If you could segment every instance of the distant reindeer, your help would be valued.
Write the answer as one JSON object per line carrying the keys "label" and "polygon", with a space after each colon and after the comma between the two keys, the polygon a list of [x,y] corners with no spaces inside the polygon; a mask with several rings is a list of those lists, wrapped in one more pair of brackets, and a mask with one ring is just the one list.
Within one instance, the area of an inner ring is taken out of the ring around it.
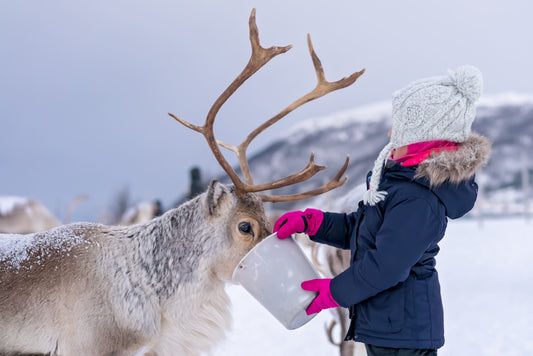
{"label": "distant reindeer", "polygon": [[117,225],[130,225],[142,223],[147,222],[158,216],[162,214],[162,208],[161,203],[158,199],[153,201],[144,201],[133,206],[127,209],[123,215]]}
{"label": "distant reindeer", "polygon": [[5,196],[0,198],[0,233],[6,233],[25,234],[43,231],[59,226],[61,222],[53,216],[49,210],[37,201],[19,197]]}
{"label": "distant reindeer", "polygon": [[[58,226],[63,225],[46,207],[37,201],[21,197],[4,196],[0,198],[0,233],[22,234],[26,234],[45,231]],[[68,223],[75,208],[80,203],[88,198],[85,196],[81,195],[75,197],[68,207],[65,218],[63,222],[64,224]]]}
{"label": "distant reindeer", "polygon": [[[0,240],[0,354],[38,353],[56,355],[195,355],[207,351],[224,336],[230,321],[229,300],[224,288],[239,260],[271,231],[263,207],[263,202],[293,201],[321,194],[344,184],[346,178],[341,180],[349,159],[333,179],[319,188],[303,193],[286,196],[263,195],[257,192],[288,186],[306,180],[324,168],[314,164],[312,155],[307,166],[300,172],[275,182],[254,185],[245,155],[248,144],[262,131],[302,104],[354,83],[362,71],[333,83],[325,81],[322,67],[309,41],[309,46],[319,83],[315,89],[263,124],[249,135],[240,146],[235,147],[216,141],[213,130],[214,119],[221,106],[245,81],[275,56],[288,50],[291,46],[266,48],[260,47],[254,9],[249,19],[252,53],[250,61],[241,73],[213,104],[204,125],[199,127],[171,115],[187,127],[202,133],[216,158],[233,182],[231,187],[212,181],[205,193],[149,222],[131,226],[110,226],[88,223],[66,225],[46,232],[27,235],[3,235]],[[244,183],[220,152],[219,145],[233,150],[239,158],[239,164],[245,178]]]}

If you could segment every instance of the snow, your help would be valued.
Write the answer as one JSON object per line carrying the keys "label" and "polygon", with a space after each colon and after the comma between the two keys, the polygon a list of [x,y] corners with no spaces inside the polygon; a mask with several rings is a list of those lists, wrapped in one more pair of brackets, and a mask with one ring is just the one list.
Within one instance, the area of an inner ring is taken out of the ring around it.
{"label": "snow", "polygon": [[381,101],[374,103],[365,105],[355,109],[341,111],[324,117],[318,117],[309,119],[295,125],[281,135],[280,138],[290,138],[293,142],[296,140],[305,138],[310,133],[327,129],[336,128],[341,128],[354,121],[361,122],[378,122],[386,118],[391,116],[392,107],[390,101]]}
{"label": "snow", "polygon": [[46,234],[42,233],[37,233],[24,235],[16,234],[0,234],[0,264],[18,270],[23,267],[32,268],[34,265],[23,265],[30,257],[35,255],[36,259],[33,263],[39,265],[41,258],[49,257],[52,250],[60,250],[68,253],[77,245],[88,242],[81,238],[84,228],[82,223],[77,224],[66,225],[50,230]]}
{"label": "snow", "polygon": [[16,269],[20,267],[21,263],[27,259],[29,250],[32,249],[33,235],[4,234],[0,234],[0,262],[10,261],[10,266]]}
{"label": "snow", "polygon": [[13,211],[13,210],[19,206],[25,206],[30,201],[26,198],[13,196],[0,196],[0,216],[5,216],[10,215]]}
{"label": "snow", "polygon": [[491,108],[497,108],[504,105],[519,106],[530,104],[533,104],[533,95],[527,94],[508,92],[509,93],[504,93],[492,95],[485,95],[480,98],[477,104],[478,107]]}
{"label": "snow", "polygon": [[[533,355],[533,339],[530,334],[533,329],[533,269],[529,262],[533,246],[533,223],[521,218],[507,218],[487,220],[464,219],[450,222],[445,239],[441,243],[441,251],[437,258],[437,267],[440,276],[445,313],[446,345],[439,351],[439,355],[520,356]],[[234,325],[226,340],[214,350],[213,355],[219,356],[270,355],[339,355],[338,348],[328,342],[324,329],[332,319],[330,312],[324,311],[301,328],[288,331],[240,286],[231,285],[226,288],[233,302]]]}
{"label": "snow", "polygon": [[442,355],[533,355],[533,340],[530,335],[533,328],[533,269],[530,264],[530,257],[533,250],[533,224],[522,218],[510,218],[479,221],[475,220],[450,223],[446,238],[441,245],[442,249],[438,261],[438,269],[440,274],[445,311],[446,343]]}
{"label": "snow", "polygon": [[278,321],[243,288],[237,285],[231,285],[226,288],[232,300],[234,324],[233,329],[228,335],[227,339],[212,353],[217,356],[272,355],[328,355],[335,354],[337,348],[328,342],[324,329],[332,320],[329,313],[321,313],[303,326],[294,330],[288,330]]}

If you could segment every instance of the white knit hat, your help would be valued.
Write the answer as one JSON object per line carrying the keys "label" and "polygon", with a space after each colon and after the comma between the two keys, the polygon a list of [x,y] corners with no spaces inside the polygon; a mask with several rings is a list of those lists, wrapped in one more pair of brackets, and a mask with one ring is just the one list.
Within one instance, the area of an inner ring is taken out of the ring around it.
{"label": "white knit hat", "polygon": [[470,135],[472,123],[476,114],[475,103],[482,93],[483,80],[481,72],[475,67],[468,65],[462,65],[454,71],[449,70],[447,76],[435,77],[418,80],[393,93],[392,104],[392,133],[390,142],[383,148],[374,164],[369,190],[365,193],[364,200],[365,204],[374,205],[385,198],[386,191],[378,191],[383,166],[393,149],[414,143],[438,140],[445,140],[459,143],[467,140]]}

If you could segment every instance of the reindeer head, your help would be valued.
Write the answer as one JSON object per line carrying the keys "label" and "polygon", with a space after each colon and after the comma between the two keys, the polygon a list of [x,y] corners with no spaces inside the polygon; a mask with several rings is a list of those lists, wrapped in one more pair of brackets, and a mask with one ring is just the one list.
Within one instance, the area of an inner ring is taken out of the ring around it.
{"label": "reindeer head", "polygon": [[[249,61],[243,70],[217,99],[210,109],[203,126],[197,126],[169,113],[170,116],[188,128],[202,134],[215,157],[235,186],[228,188],[216,183],[211,183],[206,198],[209,214],[215,214],[219,207],[225,203],[233,209],[221,209],[227,212],[230,211],[228,225],[228,236],[231,236],[234,242],[233,247],[227,252],[234,256],[224,273],[230,273],[247,251],[269,234],[271,228],[265,215],[262,202],[286,202],[300,200],[318,195],[341,186],[346,182],[347,178],[341,179],[348,166],[349,157],[347,157],[343,166],[335,176],[321,187],[305,192],[292,195],[266,195],[258,192],[277,189],[302,182],[307,180],[326,167],[315,165],[313,153],[308,163],[300,172],[270,183],[254,184],[246,155],[246,150],[253,139],[260,133],[300,106],[336,90],[344,88],[352,84],[364,73],[364,69],[334,82],[327,82],[321,62],[315,52],[309,34],[307,37],[309,50],[317,77],[317,84],[315,88],[295,101],[251,132],[240,145],[233,146],[217,140],[213,129],[215,118],[221,107],[236,90],[250,77],[277,55],[288,51],[293,46],[263,48],[260,44],[256,22],[255,9],[253,9],[249,19],[250,38],[252,53]],[[244,180],[243,182],[222,154],[220,146],[234,152],[237,156]],[[228,199],[231,194],[234,199]]]}
{"label": "reindeer head", "polygon": [[[209,262],[214,275],[223,280],[230,280],[234,269],[238,263],[251,248],[264,238],[270,234],[271,227],[265,215],[262,201],[255,194],[251,193],[241,196],[237,195],[234,187],[224,185],[215,180],[209,184],[207,192],[198,197],[204,205],[204,214],[207,224],[213,227],[211,241],[215,246],[210,247],[215,249],[214,253],[217,257]],[[214,235],[220,236],[215,243]]]}

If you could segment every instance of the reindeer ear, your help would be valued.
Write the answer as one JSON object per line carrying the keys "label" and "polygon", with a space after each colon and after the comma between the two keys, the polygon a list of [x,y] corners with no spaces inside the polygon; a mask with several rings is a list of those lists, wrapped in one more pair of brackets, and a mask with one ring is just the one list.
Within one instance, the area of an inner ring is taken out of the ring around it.
{"label": "reindeer ear", "polygon": [[209,185],[207,192],[206,202],[207,210],[209,215],[215,215],[219,209],[223,204],[223,203],[229,196],[231,194],[228,188],[216,180],[212,180]]}

